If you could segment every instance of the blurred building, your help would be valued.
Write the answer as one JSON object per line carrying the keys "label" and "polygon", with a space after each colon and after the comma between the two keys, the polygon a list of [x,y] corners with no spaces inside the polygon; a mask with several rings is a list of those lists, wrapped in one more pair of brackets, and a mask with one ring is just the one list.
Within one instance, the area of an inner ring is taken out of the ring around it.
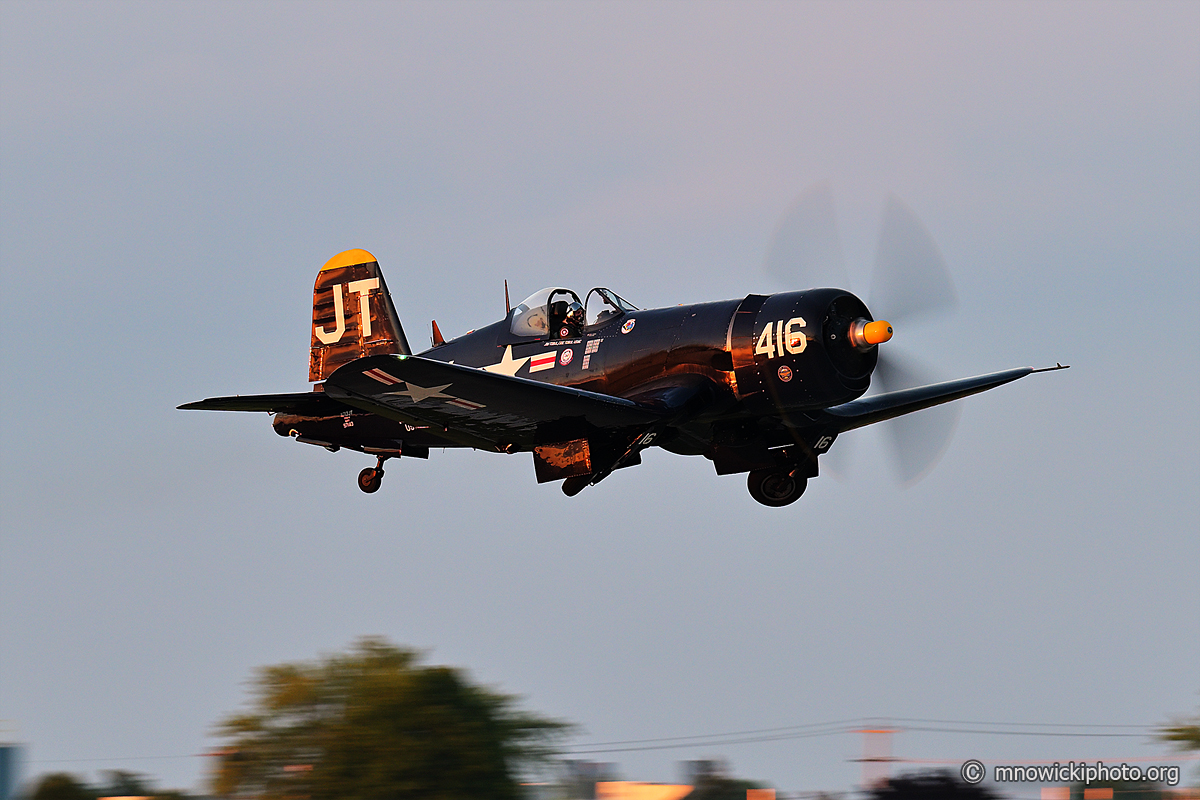
{"label": "blurred building", "polygon": [[12,744],[0,744],[0,800],[13,800],[17,795],[17,788],[19,781],[19,771],[20,749],[18,745]]}
{"label": "blurred building", "polygon": [[630,781],[598,782],[595,787],[596,800],[681,800],[693,791],[693,787],[689,785],[647,783]]}
{"label": "blurred building", "polygon": [[567,796],[573,800],[593,800],[597,797],[595,788],[598,783],[616,781],[617,775],[615,764],[607,762],[594,762],[579,760],[567,760],[562,762],[563,772],[563,788],[566,792]]}
{"label": "blurred building", "polygon": [[[742,791],[733,787],[743,785],[733,780],[729,763],[723,758],[683,761],[679,763],[684,781],[676,784],[623,780],[618,779],[615,764],[580,761],[561,761],[562,780],[555,784],[527,785],[526,800],[685,800],[698,792],[702,795],[711,794],[714,787],[713,783],[727,781],[733,785],[718,786],[721,797],[732,796],[729,790]],[[744,796],[749,800],[775,800],[776,792],[772,789],[747,789]]]}
{"label": "blurred building", "polygon": [[686,760],[679,762],[682,772],[684,782],[693,785],[711,779],[727,778],[732,773],[728,761],[722,758]]}

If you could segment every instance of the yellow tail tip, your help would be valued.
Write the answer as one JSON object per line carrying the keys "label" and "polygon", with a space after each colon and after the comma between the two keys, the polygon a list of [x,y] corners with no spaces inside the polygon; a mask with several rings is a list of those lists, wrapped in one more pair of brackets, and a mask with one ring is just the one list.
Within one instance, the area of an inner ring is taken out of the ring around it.
{"label": "yellow tail tip", "polygon": [[351,266],[368,263],[377,262],[377,260],[372,254],[365,250],[359,249],[352,249],[340,253],[331,258],[321,269],[322,272],[327,270]]}

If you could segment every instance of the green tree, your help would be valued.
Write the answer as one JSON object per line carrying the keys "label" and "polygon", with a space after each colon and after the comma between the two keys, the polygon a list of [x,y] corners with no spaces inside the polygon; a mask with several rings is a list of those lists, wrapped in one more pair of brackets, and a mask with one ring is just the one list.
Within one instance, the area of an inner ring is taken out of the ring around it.
{"label": "green tree", "polygon": [[[1171,724],[1158,729],[1158,740],[1173,744],[1176,749],[1183,752],[1200,751],[1200,715],[1190,719],[1176,720]],[[1200,768],[1196,774],[1200,776]]]}
{"label": "green tree", "polygon": [[377,639],[362,639],[346,654],[333,655],[316,662],[284,664],[260,669],[252,689],[252,711],[227,718],[218,729],[226,739],[213,785],[218,796],[244,798],[292,798],[364,800],[411,798],[434,800],[469,797],[518,798],[522,774],[552,754],[551,743],[569,729],[567,725],[518,710],[514,698],[471,684],[458,669],[420,665],[418,654]]}
{"label": "green tree", "polygon": [[1177,720],[1173,724],[1160,728],[1158,732],[1158,738],[1162,741],[1171,743],[1178,749],[1182,751],[1200,751],[1200,716],[1189,720]]}
{"label": "green tree", "polygon": [[120,770],[108,770],[104,772],[108,780],[92,793],[107,797],[132,797],[157,796],[156,792],[151,789],[143,776],[136,773]]}
{"label": "green tree", "polygon": [[31,800],[95,800],[97,793],[70,773],[55,773],[46,775],[40,779],[30,796]]}
{"label": "green tree", "polygon": [[152,784],[141,774],[120,770],[105,771],[106,780],[98,785],[92,785],[74,775],[66,773],[56,773],[43,776],[28,796],[29,800],[95,800],[99,797],[150,797],[156,800],[188,800],[189,794],[175,790],[158,791],[151,788]]}

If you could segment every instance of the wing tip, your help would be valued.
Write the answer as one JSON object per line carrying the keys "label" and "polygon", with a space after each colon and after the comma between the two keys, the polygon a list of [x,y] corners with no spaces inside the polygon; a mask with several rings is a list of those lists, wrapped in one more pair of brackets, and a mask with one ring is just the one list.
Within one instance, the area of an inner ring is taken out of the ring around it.
{"label": "wing tip", "polygon": [[1056,371],[1069,369],[1071,365],[1063,365],[1060,363],[1056,362],[1056,365],[1052,367],[1036,368],[1030,368],[1030,374]]}

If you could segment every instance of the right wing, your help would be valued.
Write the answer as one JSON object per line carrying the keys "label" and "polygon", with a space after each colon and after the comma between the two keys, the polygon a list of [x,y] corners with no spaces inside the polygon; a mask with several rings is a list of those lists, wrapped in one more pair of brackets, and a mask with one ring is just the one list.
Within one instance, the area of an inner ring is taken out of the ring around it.
{"label": "right wing", "polygon": [[509,452],[625,429],[643,430],[666,417],[669,411],[640,404],[626,399],[419,357],[402,355],[382,355],[359,359],[337,369],[325,382],[325,393],[348,405],[409,424],[431,426],[438,436],[475,448]]}
{"label": "right wing", "polygon": [[184,410],[208,410],[261,412],[294,414],[304,416],[331,416],[339,414],[350,409],[345,404],[322,392],[299,393],[219,397],[183,404],[176,408]]}

